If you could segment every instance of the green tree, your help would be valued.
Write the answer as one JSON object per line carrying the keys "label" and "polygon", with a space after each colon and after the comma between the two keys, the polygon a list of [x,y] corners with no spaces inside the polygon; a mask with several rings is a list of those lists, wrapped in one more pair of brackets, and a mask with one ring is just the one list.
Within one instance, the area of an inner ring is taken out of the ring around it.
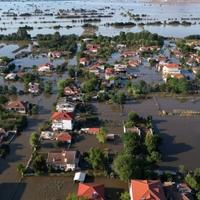
{"label": "green tree", "polygon": [[47,94],[51,94],[52,90],[52,83],[50,82],[45,82],[44,85],[44,92]]}
{"label": "green tree", "polygon": [[75,194],[73,193],[69,195],[66,199],[67,200],[88,200],[84,197],[79,197]]}
{"label": "green tree", "polygon": [[166,87],[168,91],[169,92],[178,93],[176,94],[183,93],[187,93],[189,89],[189,85],[188,81],[184,78],[179,79],[173,78],[168,78],[167,80]]}
{"label": "green tree", "polygon": [[120,91],[118,91],[118,92],[113,94],[111,97],[112,101],[117,104],[121,105],[125,103],[126,97],[125,93]]}
{"label": "green tree", "polygon": [[33,106],[32,104],[31,110],[31,114],[35,115],[38,114],[39,110],[39,106],[34,104]]}
{"label": "green tree", "polygon": [[125,192],[121,194],[120,199],[121,200],[130,200],[130,194],[127,192]]}
{"label": "green tree", "polygon": [[17,39],[20,40],[29,40],[31,37],[28,33],[26,29],[22,27],[19,27],[19,28],[16,34],[17,35]]}
{"label": "green tree", "polygon": [[23,175],[25,171],[25,166],[23,164],[19,164],[18,163],[17,168],[18,173],[20,173],[23,177]]}
{"label": "green tree", "polygon": [[129,112],[128,117],[128,121],[129,121],[137,123],[139,119],[139,117],[137,113],[133,112]]}
{"label": "green tree", "polygon": [[82,87],[83,92],[88,93],[95,91],[97,88],[98,90],[98,81],[96,77],[94,77],[90,79],[83,82]]}
{"label": "green tree", "polygon": [[107,129],[103,127],[101,128],[100,129],[100,130],[98,134],[97,133],[96,137],[100,144],[101,143],[105,143],[106,139]]}
{"label": "green tree", "polygon": [[59,80],[57,83],[57,88],[60,93],[63,93],[64,89],[66,85],[65,80]]}
{"label": "green tree", "polygon": [[196,194],[197,200],[200,200],[200,191]]}
{"label": "green tree", "polygon": [[72,78],[74,78],[76,73],[75,69],[73,68],[75,67],[69,67],[68,72],[69,76]]}
{"label": "green tree", "polygon": [[8,98],[6,96],[2,95],[0,95],[0,104],[4,104],[8,102]]}
{"label": "green tree", "polygon": [[145,140],[145,144],[148,152],[150,153],[154,151],[158,151],[159,147],[161,143],[161,138],[158,136],[160,135],[146,134]]}
{"label": "green tree", "polygon": [[15,86],[11,86],[10,89],[9,93],[13,95],[17,94],[17,88]]}
{"label": "green tree", "polygon": [[141,151],[141,147],[142,145],[140,140],[140,136],[138,134],[130,133],[125,133],[124,135],[123,133],[123,137],[122,140],[123,138],[124,150],[125,152],[132,155],[136,155],[140,153]]}
{"label": "green tree", "polygon": [[113,165],[113,169],[114,171],[119,177],[122,181],[127,181],[131,179],[133,172],[133,160],[132,155],[124,153],[120,153],[122,154],[118,154],[116,158],[114,160]]}
{"label": "green tree", "polygon": [[98,148],[91,148],[88,153],[88,157],[86,157],[86,159],[91,165],[93,169],[102,169],[104,167],[104,163],[105,157],[102,151]]}
{"label": "green tree", "polygon": [[161,154],[157,151],[153,151],[150,153],[149,154],[147,157],[147,160],[151,163],[156,163],[161,160]]}
{"label": "green tree", "polygon": [[198,171],[200,171],[200,168],[196,168],[198,169],[195,169],[193,173],[190,173],[186,175],[185,180],[188,185],[193,189],[198,192],[200,191],[200,184],[199,179],[200,181],[200,175]]}
{"label": "green tree", "polygon": [[182,165],[179,165],[179,170],[178,168],[179,173],[180,173],[185,176],[188,172],[188,168],[187,170],[186,166]]}
{"label": "green tree", "polygon": [[33,164],[32,162],[33,169],[36,173],[41,174],[46,173],[48,169],[47,168],[46,162],[45,158],[41,155],[35,155],[34,159],[33,160]]}
{"label": "green tree", "polygon": [[37,149],[38,148],[40,144],[39,135],[36,133],[32,133],[30,137],[29,142],[32,147],[32,148]]}

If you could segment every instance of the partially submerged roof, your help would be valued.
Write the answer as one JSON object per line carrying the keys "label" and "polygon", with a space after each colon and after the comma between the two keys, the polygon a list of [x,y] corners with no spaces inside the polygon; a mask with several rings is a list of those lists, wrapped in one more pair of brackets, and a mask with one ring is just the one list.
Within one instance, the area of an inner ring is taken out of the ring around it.
{"label": "partially submerged roof", "polygon": [[73,118],[73,114],[72,113],[64,112],[54,112],[51,117],[51,120],[72,120]]}
{"label": "partially submerged roof", "polygon": [[131,180],[131,186],[132,196],[134,200],[143,200],[141,199],[150,200],[166,200],[165,193],[164,195],[163,187],[160,181],[158,180]]}
{"label": "partially submerged roof", "polygon": [[88,199],[89,200],[104,200],[104,185],[102,184],[87,184],[79,183],[78,192],[77,196],[82,197],[84,197]]}

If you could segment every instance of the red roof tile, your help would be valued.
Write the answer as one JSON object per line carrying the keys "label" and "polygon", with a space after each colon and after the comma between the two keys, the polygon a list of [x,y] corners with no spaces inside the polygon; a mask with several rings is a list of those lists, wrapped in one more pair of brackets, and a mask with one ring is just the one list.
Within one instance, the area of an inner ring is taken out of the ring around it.
{"label": "red roof tile", "polygon": [[51,117],[51,120],[72,120],[73,118],[73,114],[72,113],[64,112],[54,112]]}
{"label": "red roof tile", "polygon": [[25,102],[24,102],[17,100],[16,101],[12,101],[8,102],[7,106],[6,107],[7,109],[18,108],[26,108],[26,106]]}
{"label": "red roof tile", "polygon": [[177,64],[173,63],[169,63],[165,65],[167,68],[178,68],[181,67]]}
{"label": "red roof tile", "polygon": [[88,133],[93,134],[98,134],[100,132],[100,128],[88,128]]}
{"label": "red roof tile", "polygon": [[132,180],[131,183],[132,198],[135,200],[142,200],[140,199],[149,200],[166,200],[161,182],[157,180]]}
{"label": "red roof tile", "polygon": [[70,142],[72,139],[71,135],[68,133],[60,133],[56,136],[56,140],[62,142]]}
{"label": "red roof tile", "polygon": [[80,197],[84,197],[88,199],[89,200],[104,200],[104,185],[90,184],[84,184],[80,183],[78,189],[78,191],[77,196]]}

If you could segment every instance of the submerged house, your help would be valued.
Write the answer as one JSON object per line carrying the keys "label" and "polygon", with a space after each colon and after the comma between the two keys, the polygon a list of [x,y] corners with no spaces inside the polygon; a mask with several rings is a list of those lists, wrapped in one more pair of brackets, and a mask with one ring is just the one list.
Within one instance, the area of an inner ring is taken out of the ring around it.
{"label": "submerged house", "polygon": [[79,183],[77,195],[78,197],[82,197],[87,199],[90,200],[105,200],[104,193],[104,185],[102,184],[89,184]]}
{"label": "submerged house", "polygon": [[129,190],[130,195],[131,199],[132,200],[166,200],[165,194],[164,193],[163,186],[159,180],[131,180],[131,182]]}
{"label": "submerged house", "polygon": [[28,103],[23,101],[15,100],[17,101],[9,101],[6,106],[6,109],[12,111],[17,112],[21,114],[26,114],[28,111]]}
{"label": "submerged house", "polygon": [[64,112],[54,112],[51,117],[52,123],[52,128],[54,131],[57,130],[72,130],[73,128],[73,118],[74,118],[72,113]]}
{"label": "submerged house", "polygon": [[79,168],[78,167],[78,166],[80,155],[78,151],[70,151],[64,150],[62,151],[53,151],[48,153],[47,161],[47,166],[51,167],[56,170],[69,171],[74,171]]}

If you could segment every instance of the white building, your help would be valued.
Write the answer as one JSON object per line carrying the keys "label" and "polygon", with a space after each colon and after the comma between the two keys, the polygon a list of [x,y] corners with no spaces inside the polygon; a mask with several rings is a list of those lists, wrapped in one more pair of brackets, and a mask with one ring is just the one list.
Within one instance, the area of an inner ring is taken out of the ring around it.
{"label": "white building", "polygon": [[74,106],[76,105],[70,102],[58,102],[56,106],[56,111],[60,112],[65,111],[63,112],[73,113],[75,109],[76,106]]}
{"label": "white building", "polygon": [[54,131],[59,130],[72,130],[73,128],[73,115],[72,113],[64,112],[54,112],[51,117],[52,123],[52,128]]}
{"label": "white building", "polygon": [[47,166],[49,166],[56,170],[70,171],[74,171],[79,168],[78,167],[78,166],[80,154],[76,151],[70,151],[62,150],[64,151],[60,151],[50,152],[48,153],[47,162]]}
{"label": "white building", "polygon": [[181,74],[181,69],[180,65],[172,63],[168,63],[164,65],[162,69],[162,71],[163,75],[167,75],[170,74],[168,75],[173,74]]}

